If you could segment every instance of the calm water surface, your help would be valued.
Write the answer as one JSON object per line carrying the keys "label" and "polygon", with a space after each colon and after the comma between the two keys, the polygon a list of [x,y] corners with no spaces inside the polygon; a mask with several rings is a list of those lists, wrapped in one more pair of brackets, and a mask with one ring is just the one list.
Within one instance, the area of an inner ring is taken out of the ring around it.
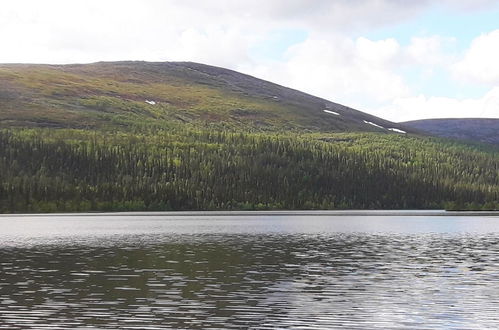
{"label": "calm water surface", "polygon": [[359,328],[470,329],[499,328],[499,218],[490,217],[360,216],[253,216],[227,217],[101,216],[62,216],[58,217],[0,217],[0,329],[154,329],[177,328]]}

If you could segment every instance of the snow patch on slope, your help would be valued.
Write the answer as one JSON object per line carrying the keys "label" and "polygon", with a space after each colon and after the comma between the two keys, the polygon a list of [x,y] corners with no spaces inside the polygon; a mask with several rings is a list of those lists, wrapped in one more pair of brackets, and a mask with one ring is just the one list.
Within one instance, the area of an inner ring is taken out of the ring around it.
{"label": "snow patch on slope", "polygon": [[369,121],[363,120],[364,123],[377,127],[382,129],[386,129],[384,127],[377,124]]}
{"label": "snow patch on slope", "polygon": [[328,110],[324,109],[326,110],[323,110],[324,112],[335,115],[340,116],[340,114],[336,112]]}
{"label": "snow patch on slope", "polygon": [[399,133],[404,134],[408,133],[407,132],[396,128],[388,128],[388,130]]}

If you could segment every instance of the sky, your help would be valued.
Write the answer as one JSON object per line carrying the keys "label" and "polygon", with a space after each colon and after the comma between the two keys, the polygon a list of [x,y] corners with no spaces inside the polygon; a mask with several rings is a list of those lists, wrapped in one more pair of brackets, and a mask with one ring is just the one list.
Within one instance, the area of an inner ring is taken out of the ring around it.
{"label": "sky", "polygon": [[1,2],[0,11],[0,63],[45,63],[56,64],[127,60],[162,61],[193,61],[232,69],[325,98],[392,121],[401,121],[428,118],[469,117],[484,117],[499,118],[499,0],[240,0],[18,0]]}

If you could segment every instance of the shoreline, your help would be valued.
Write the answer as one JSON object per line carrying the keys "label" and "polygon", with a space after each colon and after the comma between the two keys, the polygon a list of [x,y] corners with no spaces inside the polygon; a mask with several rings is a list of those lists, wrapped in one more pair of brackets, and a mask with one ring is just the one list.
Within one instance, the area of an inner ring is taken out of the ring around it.
{"label": "shoreline", "polygon": [[166,216],[164,217],[191,216],[209,217],[216,216],[499,216],[499,211],[456,211],[434,210],[278,210],[276,211],[155,211],[117,212],[95,212],[77,213],[36,213],[0,214],[0,217],[51,217],[74,216],[104,217],[115,216]]}

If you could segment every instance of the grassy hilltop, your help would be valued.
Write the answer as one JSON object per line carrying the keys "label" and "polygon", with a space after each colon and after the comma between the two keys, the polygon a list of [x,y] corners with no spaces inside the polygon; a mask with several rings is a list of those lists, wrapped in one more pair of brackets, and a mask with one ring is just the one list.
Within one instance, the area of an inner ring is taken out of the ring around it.
{"label": "grassy hilltop", "polygon": [[285,130],[304,131],[384,131],[363,121],[373,122],[387,128],[401,128],[399,125],[332,102],[230,70],[193,63],[116,62],[79,65],[0,65],[0,99],[1,103],[0,122],[1,126],[76,128],[166,128],[179,124],[207,128],[241,129],[247,131],[281,131]]}

